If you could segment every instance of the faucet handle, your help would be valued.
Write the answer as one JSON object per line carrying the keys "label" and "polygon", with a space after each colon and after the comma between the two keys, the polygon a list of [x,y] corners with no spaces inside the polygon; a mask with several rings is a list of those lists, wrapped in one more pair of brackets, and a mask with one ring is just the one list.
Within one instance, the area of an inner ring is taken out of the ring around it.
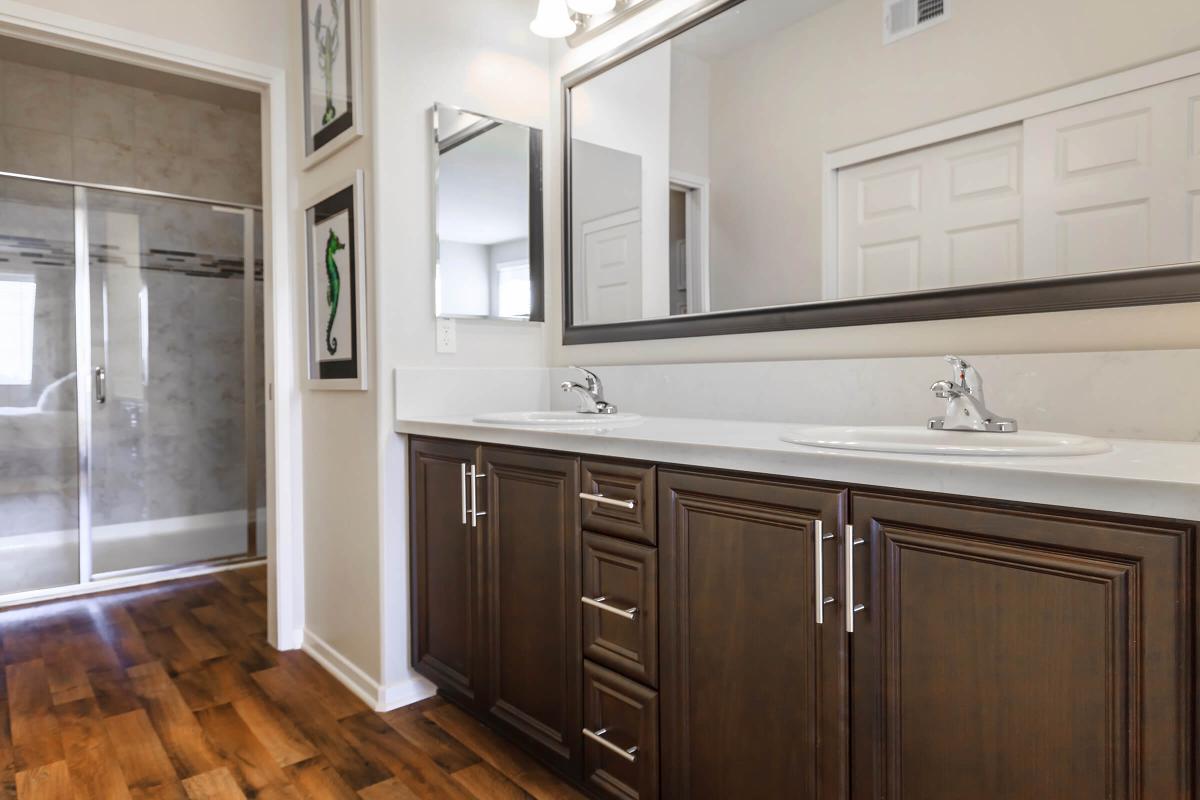
{"label": "faucet handle", "polygon": [[583,374],[586,383],[586,387],[589,392],[596,396],[601,396],[603,392],[602,384],[598,376],[593,372],[587,369],[572,365],[567,368],[579,371]]}

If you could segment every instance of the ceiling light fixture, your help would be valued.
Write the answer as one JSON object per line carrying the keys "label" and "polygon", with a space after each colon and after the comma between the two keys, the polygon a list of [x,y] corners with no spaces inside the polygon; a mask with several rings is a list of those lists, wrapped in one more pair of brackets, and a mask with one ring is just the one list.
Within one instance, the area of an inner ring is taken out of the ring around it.
{"label": "ceiling light fixture", "polygon": [[539,0],[537,13],[534,19],[530,24],[530,29],[534,34],[546,38],[563,38],[570,35],[576,31],[578,25],[572,18],[567,6],[566,0]]}

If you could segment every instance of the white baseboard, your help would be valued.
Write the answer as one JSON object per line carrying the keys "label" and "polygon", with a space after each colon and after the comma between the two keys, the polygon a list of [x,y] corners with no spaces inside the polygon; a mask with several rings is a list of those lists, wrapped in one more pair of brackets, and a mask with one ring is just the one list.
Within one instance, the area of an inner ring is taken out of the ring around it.
{"label": "white baseboard", "polygon": [[336,679],[377,712],[389,711],[432,696],[437,691],[433,685],[421,678],[417,677],[383,686],[321,638],[306,629],[303,634],[302,650],[309,655]]}

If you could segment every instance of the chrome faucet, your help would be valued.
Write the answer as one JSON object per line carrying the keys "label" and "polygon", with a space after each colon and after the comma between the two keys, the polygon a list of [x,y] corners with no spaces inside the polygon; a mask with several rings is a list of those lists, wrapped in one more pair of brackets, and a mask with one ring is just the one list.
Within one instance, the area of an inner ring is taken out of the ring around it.
{"label": "chrome faucet", "polygon": [[1018,431],[1017,420],[998,416],[989,410],[985,403],[982,377],[974,367],[958,356],[948,355],[944,358],[954,369],[954,380],[934,382],[931,389],[937,397],[949,401],[945,416],[930,418],[928,428],[935,430],[949,430],[1008,433]]}
{"label": "chrome faucet", "polygon": [[589,370],[573,366],[569,369],[575,369],[581,372],[584,378],[584,384],[571,381],[565,381],[559,386],[563,392],[576,393],[581,401],[581,407],[578,409],[579,413],[593,414],[617,414],[617,407],[609,403],[604,399],[603,386],[598,376]]}

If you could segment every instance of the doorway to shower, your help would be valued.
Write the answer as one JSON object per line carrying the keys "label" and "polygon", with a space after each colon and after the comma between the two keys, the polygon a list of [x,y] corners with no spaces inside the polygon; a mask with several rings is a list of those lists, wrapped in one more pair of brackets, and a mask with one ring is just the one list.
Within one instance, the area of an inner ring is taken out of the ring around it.
{"label": "doorway to shower", "polygon": [[81,584],[109,582],[196,565],[250,560],[265,554],[265,506],[261,214],[258,206],[212,203],[159,192],[116,188],[0,173],[0,602],[10,602]]}

